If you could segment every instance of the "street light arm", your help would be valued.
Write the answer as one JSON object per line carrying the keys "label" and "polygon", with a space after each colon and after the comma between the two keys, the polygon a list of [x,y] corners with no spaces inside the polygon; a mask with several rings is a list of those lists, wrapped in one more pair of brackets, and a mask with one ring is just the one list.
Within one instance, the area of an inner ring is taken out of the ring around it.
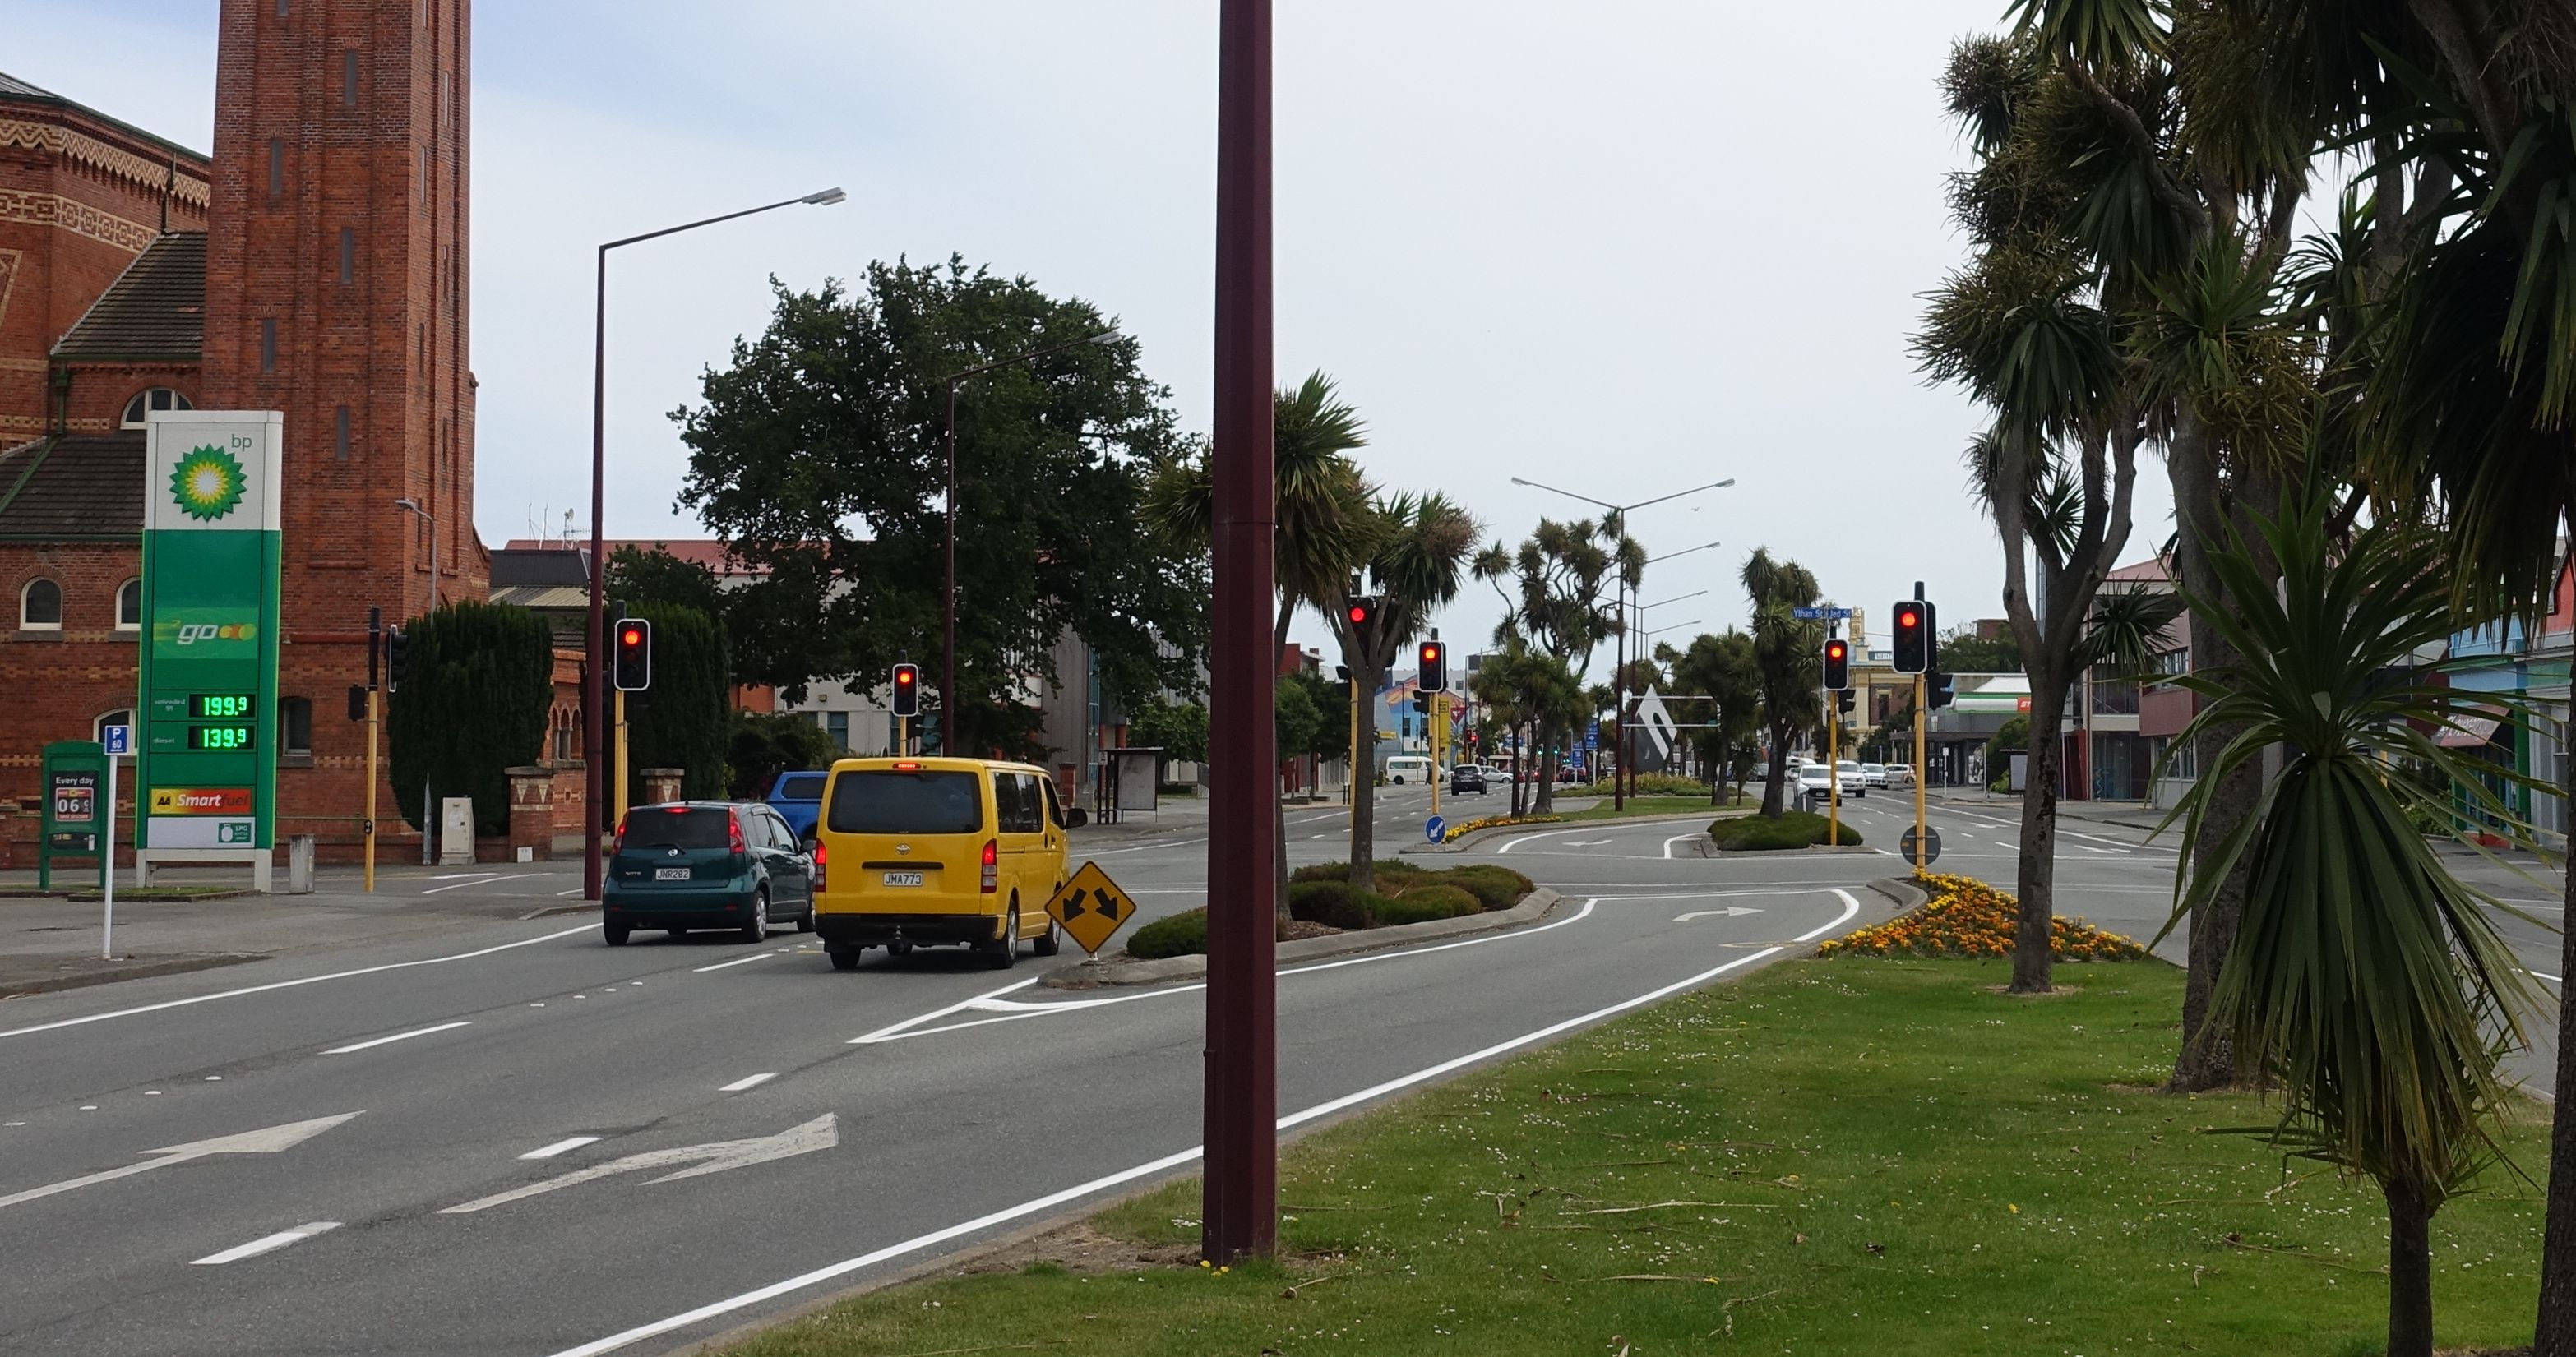
{"label": "street light arm", "polygon": [[1084,346],[1103,342],[1121,333],[1115,326],[1080,338],[1034,349],[956,372],[944,379],[952,387],[967,379],[1046,356]]}
{"label": "street light arm", "polygon": [[817,193],[750,208],[608,242],[598,247],[603,254],[608,250],[794,205],[832,205],[844,200],[846,196],[840,189],[830,189]]}
{"label": "street light arm", "polygon": [[1623,507],[1557,487],[1515,476],[1508,479],[1513,484],[1545,490],[1603,508],[1612,512],[1624,512]]}
{"label": "street light arm", "polygon": [[1650,565],[1665,560],[1703,550],[1713,549],[1723,544],[1719,540],[1697,546],[1682,549],[1649,558],[1641,564]]}

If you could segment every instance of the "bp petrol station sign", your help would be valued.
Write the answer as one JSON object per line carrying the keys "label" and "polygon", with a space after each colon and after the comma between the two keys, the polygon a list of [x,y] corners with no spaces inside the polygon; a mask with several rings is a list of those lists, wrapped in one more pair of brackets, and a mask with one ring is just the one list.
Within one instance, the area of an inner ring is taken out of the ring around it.
{"label": "bp petrol station sign", "polygon": [[142,583],[144,620],[135,747],[139,863],[222,860],[251,862],[263,888],[274,843],[280,581],[281,416],[274,412],[166,412],[148,417]]}

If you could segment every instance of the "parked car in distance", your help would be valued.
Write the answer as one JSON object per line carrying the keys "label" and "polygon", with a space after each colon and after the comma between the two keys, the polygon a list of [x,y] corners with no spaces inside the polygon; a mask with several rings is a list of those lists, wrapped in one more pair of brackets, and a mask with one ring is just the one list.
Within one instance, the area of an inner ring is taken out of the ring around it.
{"label": "parked car in distance", "polygon": [[1884,789],[1890,785],[1886,765],[1869,762],[1865,762],[1860,765],[1863,785],[1865,788]]}
{"label": "parked car in distance", "polygon": [[814,929],[813,861],[782,816],[763,803],[679,802],[633,807],[619,825],[603,882],[601,907],[604,939],[610,946],[625,946],[633,929],[663,929],[676,938],[695,928],[735,928],[746,942],[765,940],[773,919],[792,918],[801,932]]}
{"label": "parked car in distance", "polygon": [[800,843],[813,838],[829,773],[822,770],[793,770],[781,773],[764,801],[788,823]]}
{"label": "parked car in distance", "polygon": [[1470,764],[1459,764],[1452,769],[1449,776],[1449,791],[1452,796],[1468,794],[1486,795],[1489,791],[1485,769],[1478,765]]}
{"label": "parked car in distance", "polygon": [[1886,781],[1885,785],[1891,788],[1911,788],[1915,783],[1915,774],[1910,764],[1894,763],[1885,766]]}
{"label": "parked car in distance", "polygon": [[1860,798],[1866,798],[1868,786],[1859,763],[1852,760],[1838,760],[1835,765],[1841,788],[1847,795]]}
{"label": "parked car in distance", "polygon": [[1820,763],[1808,763],[1798,769],[1795,776],[1796,794],[1803,807],[1809,810],[1821,812],[1824,808],[1831,790],[1826,766]]}
{"label": "parked car in distance", "polygon": [[1421,785],[1429,783],[1435,775],[1429,757],[1418,755],[1395,755],[1386,760],[1384,770],[1388,783],[1398,785],[1410,784]]}

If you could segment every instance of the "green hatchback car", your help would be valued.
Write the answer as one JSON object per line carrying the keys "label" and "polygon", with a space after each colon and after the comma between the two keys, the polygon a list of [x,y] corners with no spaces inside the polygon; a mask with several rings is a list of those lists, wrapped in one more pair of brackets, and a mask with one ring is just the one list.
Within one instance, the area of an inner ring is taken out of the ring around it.
{"label": "green hatchback car", "polygon": [[813,859],[776,811],[761,803],[681,802],[632,808],[620,825],[605,873],[602,906],[603,935],[610,946],[626,945],[632,929],[663,929],[676,938],[696,928],[734,930],[749,943],[766,940],[774,920],[792,919],[801,931],[814,930]]}

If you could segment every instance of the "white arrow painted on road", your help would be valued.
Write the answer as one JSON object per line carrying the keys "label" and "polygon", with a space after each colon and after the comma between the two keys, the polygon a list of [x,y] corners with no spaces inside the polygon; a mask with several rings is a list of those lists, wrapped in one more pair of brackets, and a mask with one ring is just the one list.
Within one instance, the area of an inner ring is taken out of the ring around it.
{"label": "white arrow painted on road", "polygon": [[0,1208],[213,1155],[278,1153],[362,1114],[354,1112],[293,1123],[144,1152],[152,1156],[137,1163],[0,1197]]}
{"label": "white arrow painted on road", "polygon": [[1675,917],[1675,922],[1685,922],[1703,917],[1738,917],[1764,912],[1760,908],[1731,906],[1719,909],[1689,912]]}
{"label": "white arrow painted on road", "polygon": [[1568,841],[1562,846],[1571,847],[1601,846],[1613,843],[1613,839],[1606,838],[1599,840],[1577,841]]}
{"label": "white arrow painted on road", "polygon": [[442,1214],[469,1213],[605,1177],[695,1162],[695,1166],[648,1180],[648,1185],[720,1172],[831,1148],[837,1144],[836,1115],[829,1113],[774,1135],[639,1153],[508,1191],[442,1209]]}

